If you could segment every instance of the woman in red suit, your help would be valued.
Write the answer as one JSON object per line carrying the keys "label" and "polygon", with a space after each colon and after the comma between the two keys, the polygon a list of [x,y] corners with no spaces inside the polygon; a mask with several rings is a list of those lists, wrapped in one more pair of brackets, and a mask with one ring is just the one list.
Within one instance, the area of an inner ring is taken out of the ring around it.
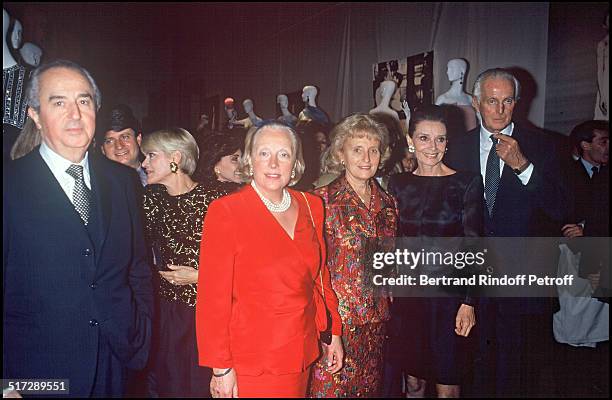
{"label": "woman in red suit", "polygon": [[270,122],[248,133],[241,162],[241,170],[249,184],[238,192],[215,201],[210,206],[204,224],[201,250],[198,299],[196,310],[196,327],[200,364],[214,368],[210,386],[213,397],[304,397],[311,365],[319,356],[319,331],[327,329],[326,308],[331,315],[332,344],[322,344],[329,372],[335,373],[341,369],[343,360],[340,317],[337,310],[338,301],[331,287],[329,272],[325,266],[325,243],[322,236],[323,210],[321,200],[313,195],[290,190],[286,186],[298,182],[304,170],[300,142],[294,130],[278,122]]}

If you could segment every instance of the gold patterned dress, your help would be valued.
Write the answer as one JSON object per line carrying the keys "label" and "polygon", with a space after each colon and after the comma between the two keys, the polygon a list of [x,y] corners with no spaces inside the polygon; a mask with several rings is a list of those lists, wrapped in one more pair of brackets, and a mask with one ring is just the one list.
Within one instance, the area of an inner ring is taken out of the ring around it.
{"label": "gold patterned dress", "polygon": [[[153,341],[147,383],[149,395],[153,397],[209,397],[210,369],[198,366],[195,332],[195,309],[197,289],[197,284],[173,285],[156,273],[157,307],[154,322]],[[220,185],[199,184],[188,193],[171,197],[163,185],[150,185],[146,187],[143,199],[145,218],[145,235],[149,246],[158,248],[164,264],[182,265],[198,269],[203,221],[210,202],[228,193]]]}

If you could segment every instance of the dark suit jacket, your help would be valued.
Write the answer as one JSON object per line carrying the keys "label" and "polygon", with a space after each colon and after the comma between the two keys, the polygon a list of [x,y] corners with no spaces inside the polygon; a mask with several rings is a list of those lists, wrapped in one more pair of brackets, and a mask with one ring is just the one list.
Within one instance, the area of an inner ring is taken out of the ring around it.
{"label": "dark suit jacket", "polygon": [[[485,235],[495,237],[552,236],[559,236],[562,221],[567,205],[567,197],[560,174],[558,151],[555,145],[537,132],[515,125],[512,137],[517,140],[522,152],[535,167],[528,185],[524,185],[508,165],[504,165],[492,215],[485,214]],[[445,163],[453,169],[481,173],[480,164],[480,127],[449,143]]]}
{"label": "dark suit jacket", "polygon": [[[526,238],[531,237],[557,237],[561,235],[563,216],[567,211],[567,195],[563,185],[559,165],[558,151],[554,143],[539,133],[522,127],[515,124],[512,136],[518,142],[522,152],[533,165],[534,169],[528,184],[524,185],[508,165],[504,165],[492,215],[485,211],[485,235],[489,237],[510,237],[514,239],[491,241],[490,245],[495,249],[495,258],[493,268],[488,271],[494,276],[536,273],[540,275],[555,275],[558,250],[551,241],[546,243],[546,248],[539,247],[543,241],[534,241]],[[465,170],[480,173],[480,127],[449,143],[445,163],[455,170]],[[537,313],[545,311],[544,302],[534,299],[516,298],[500,302],[506,311],[512,313]],[[529,294],[544,297],[538,293]],[[524,292],[516,296],[525,296]]]}
{"label": "dark suit jacket", "polygon": [[566,223],[577,223],[581,221],[585,221],[585,228],[584,232],[585,236],[609,236],[608,213],[609,215],[609,179],[607,167],[602,168],[600,174],[591,179],[580,159],[567,164],[566,169],[567,182],[569,198],[569,205]]}
{"label": "dark suit jacket", "polygon": [[[93,386],[100,343],[109,346],[113,354],[124,367],[143,368],[147,360],[150,343],[152,304],[151,270],[146,261],[141,219],[131,173],[124,166],[91,154],[89,160],[93,199],[96,204],[91,218],[97,222],[89,229],[84,226],[73,206],[36,148],[28,155],[15,161],[4,171],[3,206],[3,378],[57,378],[70,379],[70,396],[89,396]],[[120,377],[123,371],[108,371],[106,377],[111,380]]]}

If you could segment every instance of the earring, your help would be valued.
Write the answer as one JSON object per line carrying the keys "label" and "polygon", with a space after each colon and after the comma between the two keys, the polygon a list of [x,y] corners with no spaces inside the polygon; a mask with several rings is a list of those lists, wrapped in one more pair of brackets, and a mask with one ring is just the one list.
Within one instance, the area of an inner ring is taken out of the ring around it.
{"label": "earring", "polygon": [[214,172],[216,175],[220,175],[220,170],[218,168],[214,168]]}
{"label": "earring", "polygon": [[291,173],[291,179],[294,179],[296,175],[295,169],[293,169]]}
{"label": "earring", "polygon": [[408,151],[411,153],[415,153],[415,149],[414,145],[409,145],[408,147]]}
{"label": "earring", "polygon": [[178,164],[176,162],[172,161],[171,163],[170,161],[170,169],[172,173],[177,173],[178,171]]}
{"label": "earring", "polygon": [[252,166],[250,166],[249,169],[248,174],[249,176],[253,176],[254,174]]}
{"label": "earring", "polygon": [[344,160],[340,160],[340,163],[344,168],[345,164]]}
{"label": "earring", "polygon": [[446,154],[448,150],[448,146],[447,148],[446,146],[444,154],[445,153]]}

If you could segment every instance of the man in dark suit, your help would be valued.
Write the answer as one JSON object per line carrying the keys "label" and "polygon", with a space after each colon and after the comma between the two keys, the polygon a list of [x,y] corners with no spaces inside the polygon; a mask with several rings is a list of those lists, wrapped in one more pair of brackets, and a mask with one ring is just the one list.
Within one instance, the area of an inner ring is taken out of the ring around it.
{"label": "man in dark suit", "polygon": [[131,169],[87,152],[94,135],[96,113],[100,104],[100,93],[92,77],[85,69],[69,61],[58,61],[38,67],[33,73],[28,91],[29,114],[42,134],[43,143],[28,155],[12,163],[4,172],[3,205],[3,379],[69,379],[69,396],[122,396],[126,368],[143,368],[147,360],[150,343],[152,304],[151,270],[146,262],[141,220],[134,189],[135,172]]}
{"label": "man in dark suit", "polygon": [[[609,210],[610,204],[609,193],[609,122],[601,120],[591,120],[578,124],[570,134],[571,145],[578,150],[580,157],[567,163],[566,170],[570,203],[566,223],[563,227],[563,235],[570,239],[567,244],[574,253],[580,252],[579,271],[580,277],[588,279],[593,287],[592,297],[609,302],[610,293],[609,261],[610,247]],[[569,397],[607,397],[609,393],[609,340],[597,342],[595,347],[573,346],[563,343],[557,345],[560,353],[559,364],[555,374],[559,393]],[[608,309],[604,309],[597,315],[598,321],[608,321]],[[586,324],[593,324],[596,320],[584,318],[582,322]],[[580,368],[568,368],[568,366],[580,366]]]}
{"label": "man in dark suit", "polygon": [[[534,253],[528,251],[529,241],[521,238],[533,236],[558,236],[565,198],[559,177],[558,156],[554,145],[539,134],[512,123],[513,112],[520,93],[520,84],[513,75],[503,69],[491,69],[482,73],[475,82],[473,104],[481,123],[479,127],[449,144],[446,160],[451,168],[481,173],[485,186],[485,200],[487,207],[484,224],[486,237],[513,237],[503,243],[497,242],[501,263],[488,272],[495,275],[526,273],[517,269],[527,265],[515,260],[517,256]],[[482,364],[477,366],[475,372],[474,395],[489,394],[507,396],[532,393],[537,380],[539,364],[533,361],[543,342],[542,334],[552,338],[551,331],[542,331],[542,320],[550,321],[546,298],[481,298],[478,310],[482,351],[478,358]],[[554,274],[555,261],[551,260],[551,267]],[[537,251],[539,256],[547,252]]]}

